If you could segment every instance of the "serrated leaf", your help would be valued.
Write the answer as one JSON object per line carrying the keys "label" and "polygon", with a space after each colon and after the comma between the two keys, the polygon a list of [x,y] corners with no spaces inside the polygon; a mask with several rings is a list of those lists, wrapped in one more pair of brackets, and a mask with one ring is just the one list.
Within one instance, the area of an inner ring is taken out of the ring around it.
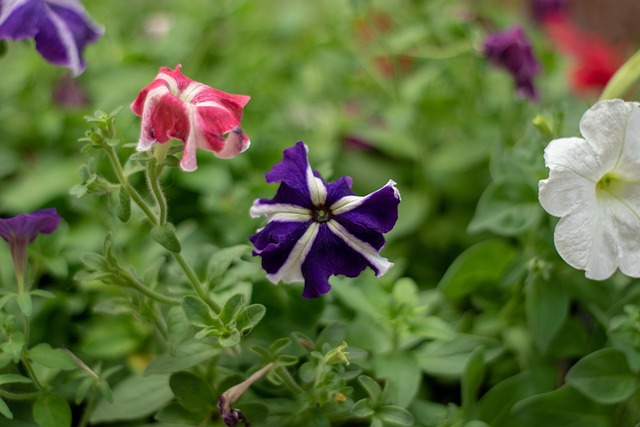
{"label": "serrated leaf", "polygon": [[72,418],[71,411],[68,402],[61,396],[54,394],[45,394],[38,397],[33,407],[33,417],[40,427],[70,427]]}

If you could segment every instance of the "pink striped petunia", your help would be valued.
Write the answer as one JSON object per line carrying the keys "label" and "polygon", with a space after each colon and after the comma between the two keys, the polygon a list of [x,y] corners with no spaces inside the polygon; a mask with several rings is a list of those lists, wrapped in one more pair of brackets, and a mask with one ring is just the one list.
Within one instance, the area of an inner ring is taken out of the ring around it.
{"label": "pink striped petunia", "polygon": [[137,150],[142,151],[150,150],[155,143],[165,143],[174,138],[184,142],[184,151],[180,165],[183,170],[189,172],[197,169],[196,148],[212,151],[218,158],[231,158],[247,149],[251,142],[240,126],[244,106],[251,100],[249,96],[226,93],[192,80],[182,74],[178,65],[174,71],[163,66],[152,83],[145,87],[138,95],[131,105],[132,111],[143,119]]}

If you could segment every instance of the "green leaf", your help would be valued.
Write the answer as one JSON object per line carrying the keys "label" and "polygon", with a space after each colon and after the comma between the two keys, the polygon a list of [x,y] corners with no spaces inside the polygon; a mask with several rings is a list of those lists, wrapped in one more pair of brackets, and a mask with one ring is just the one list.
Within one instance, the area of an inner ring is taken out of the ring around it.
{"label": "green leaf", "polygon": [[16,298],[20,311],[27,317],[31,317],[32,311],[32,303],[31,296],[28,292],[18,293]]}
{"label": "green leaf", "polygon": [[504,236],[516,236],[535,226],[539,221],[543,213],[537,198],[537,192],[531,186],[517,178],[509,177],[490,184],[483,193],[478,203],[475,214],[468,227],[469,233],[475,233],[481,231],[489,231]]}
{"label": "green leaf", "polygon": [[612,427],[603,407],[586,398],[572,387],[565,385],[559,389],[546,393],[527,398],[515,404],[512,411],[513,418],[509,426],[528,427],[553,426],[574,427]]}
{"label": "green leaf", "polygon": [[484,350],[484,346],[479,346],[474,349],[469,356],[463,371],[461,381],[461,397],[462,405],[466,418],[471,419],[476,418],[476,403],[478,395],[485,373]]}
{"label": "green leaf", "polygon": [[214,253],[209,262],[207,274],[207,282],[215,286],[215,282],[219,280],[229,268],[232,264],[245,254],[250,253],[251,248],[247,245],[238,245],[220,249]]}
{"label": "green leaf", "polygon": [[215,324],[220,323],[214,316],[209,306],[199,298],[194,296],[188,295],[183,298],[182,306],[185,314],[193,326],[203,327],[212,326]]}
{"label": "green leaf", "polygon": [[189,372],[182,371],[171,374],[169,384],[173,393],[183,407],[191,412],[204,413],[208,412],[214,409],[217,401],[212,388],[209,383],[199,376]]}
{"label": "green leaf", "polygon": [[9,419],[13,419],[13,415],[10,409],[6,403],[1,397],[0,399],[0,414]]}
{"label": "green leaf", "polygon": [[253,304],[246,307],[237,317],[236,328],[243,334],[248,331],[252,330],[262,319],[266,313],[266,309],[263,305],[259,304]]}
{"label": "green leaf", "polygon": [[236,317],[241,310],[246,306],[245,299],[244,295],[239,293],[234,295],[226,301],[220,313],[219,318],[225,325],[229,325]]}
{"label": "green leaf", "polygon": [[29,358],[34,362],[46,367],[54,369],[69,370],[77,369],[78,367],[69,354],[61,349],[54,349],[48,344],[42,343],[28,350]]}
{"label": "green leaf", "polygon": [[[451,376],[456,377],[462,375],[468,362],[470,356],[477,347],[482,346],[492,347],[497,343],[488,338],[460,334],[454,340],[448,341],[435,341],[427,343],[422,346],[415,351],[416,358],[423,371],[432,375],[439,376]],[[487,350],[484,355],[485,359],[490,359],[489,352],[495,354],[497,350]]]}
{"label": "green leaf", "polygon": [[569,370],[566,377],[567,383],[574,387],[586,396],[599,403],[606,404],[611,404],[623,402],[633,395],[636,390],[636,377],[629,367],[624,353],[614,348],[602,348],[582,358]]}
{"label": "green leaf", "polygon": [[552,390],[554,386],[555,374],[552,377],[548,385],[541,384],[540,375],[534,373],[530,371],[523,371],[498,383],[489,389],[478,403],[479,418],[485,421],[493,427],[512,427],[513,423],[510,421],[509,414],[514,404],[519,401],[542,392]]}
{"label": "green leaf", "polygon": [[444,320],[436,316],[432,316],[420,317],[417,316],[410,319],[411,330],[413,334],[422,338],[445,340],[453,340],[456,336],[456,332],[454,327]]}
{"label": "green leaf", "polygon": [[370,417],[374,414],[374,410],[370,407],[369,399],[361,399],[354,404],[351,409],[351,413],[354,417],[361,418],[366,418]]}
{"label": "green leaf", "polygon": [[525,289],[526,300],[525,301],[525,308],[528,320],[532,331],[533,339],[540,351],[544,353],[547,351],[549,345],[554,337],[558,332],[567,318],[570,304],[569,298],[565,291],[555,282],[544,280],[539,275],[528,283]]}
{"label": "green leaf", "polygon": [[183,370],[188,369],[204,361],[209,360],[218,354],[220,350],[205,342],[189,340],[182,343],[177,349],[176,354],[167,353],[160,356],[149,364],[145,372],[146,375],[161,373],[171,373]]}
{"label": "green leaf", "polygon": [[496,286],[502,277],[505,270],[515,256],[515,249],[503,239],[493,239],[480,242],[470,247],[457,257],[447,270],[438,286],[449,298],[456,299],[465,297],[482,285]]}
{"label": "green leaf", "polygon": [[205,418],[207,414],[190,412],[177,402],[172,402],[163,408],[155,415],[155,419],[167,425],[173,425],[177,424],[180,426],[196,426],[202,422],[203,418]]}
{"label": "green leaf", "polygon": [[229,334],[221,335],[218,339],[219,342],[221,346],[227,348],[232,347],[240,343],[241,339],[241,337],[240,332],[236,329],[235,329]]}
{"label": "green leaf", "polygon": [[176,235],[175,227],[170,223],[166,223],[168,224],[155,226],[151,229],[150,234],[153,239],[171,252],[178,253],[182,251],[181,245]]}
{"label": "green leaf", "polygon": [[110,422],[132,420],[148,416],[154,413],[169,402],[174,397],[169,385],[169,375],[161,374],[144,376],[134,375],[127,378],[117,384],[113,391],[113,402],[111,403],[104,399],[99,401],[91,417],[91,423]]}
{"label": "green leaf", "polygon": [[390,405],[386,405],[381,407],[376,410],[376,415],[382,419],[385,423],[385,425],[400,426],[414,426],[414,418],[412,414],[407,410],[401,407],[397,406]]}
{"label": "green leaf", "polygon": [[33,408],[33,417],[40,427],[64,427],[71,426],[72,417],[70,408],[66,399],[58,395],[52,394],[43,394],[37,398]]}
{"label": "green leaf", "polygon": [[382,390],[380,386],[373,378],[364,375],[358,376],[358,381],[365,390],[373,402],[378,402],[382,394]]}
{"label": "green leaf", "polygon": [[121,186],[119,190],[118,195],[119,202],[117,206],[116,213],[117,217],[124,223],[125,223],[130,219],[131,215],[131,196],[125,186]]}
{"label": "green leaf", "polygon": [[15,374],[4,374],[0,375],[0,385],[6,384],[21,383],[27,384],[32,382],[33,381],[29,378],[21,375]]}
{"label": "green leaf", "polygon": [[180,343],[182,343],[187,337],[191,325],[189,320],[184,311],[183,306],[175,306],[170,309],[167,315],[167,319],[168,341],[170,352],[175,355],[175,353]]}
{"label": "green leaf", "polygon": [[389,389],[390,402],[403,407],[408,406],[417,392],[422,380],[421,370],[413,354],[409,352],[398,352],[391,354],[385,354],[379,355],[372,360],[375,374],[377,378],[385,379],[387,388]]}

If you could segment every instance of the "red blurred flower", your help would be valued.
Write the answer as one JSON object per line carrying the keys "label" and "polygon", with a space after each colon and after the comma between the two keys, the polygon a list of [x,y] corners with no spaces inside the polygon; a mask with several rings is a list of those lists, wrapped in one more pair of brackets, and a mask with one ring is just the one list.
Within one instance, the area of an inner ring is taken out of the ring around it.
{"label": "red blurred flower", "polygon": [[556,13],[544,19],[543,26],[550,39],[556,44],[559,50],[572,58],[574,62],[571,72],[571,83],[575,91],[581,93],[593,90],[598,91],[604,88],[612,76],[624,62],[623,46],[617,45],[611,45],[594,33],[584,32],[575,27],[567,15],[563,13]]}
{"label": "red blurred flower", "polygon": [[152,83],[143,89],[132,103],[131,108],[135,114],[142,117],[141,133],[137,149],[142,152],[148,150],[156,143],[165,143],[172,139],[177,139],[183,142],[185,146],[180,166],[185,171],[197,170],[196,149],[201,148],[213,152],[219,158],[230,158],[246,150],[250,144],[250,140],[240,127],[244,107],[249,100],[250,96],[229,94],[189,79],[180,72],[181,65],[177,65],[175,71],[163,66]]}

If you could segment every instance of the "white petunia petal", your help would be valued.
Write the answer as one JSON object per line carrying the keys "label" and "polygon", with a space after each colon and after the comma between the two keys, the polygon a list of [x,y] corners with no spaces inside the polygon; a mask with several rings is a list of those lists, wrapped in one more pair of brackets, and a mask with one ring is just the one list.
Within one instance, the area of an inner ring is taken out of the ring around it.
{"label": "white petunia petal", "polygon": [[318,233],[320,225],[314,222],[308,228],[302,236],[296,243],[282,267],[275,274],[267,274],[267,278],[273,283],[277,284],[281,281],[285,283],[304,283],[304,278],[302,274],[301,267],[312,247]]}
{"label": "white petunia petal", "polygon": [[640,104],[636,103],[628,103],[629,107],[629,114],[626,122],[625,133],[622,146],[618,155],[618,159],[613,168],[615,174],[621,179],[627,181],[635,181],[640,182]]}
{"label": "white petunia petal", "polygon": [[598,102],[585,112],[580,122],[580,131],[598,162],[603,165],[606,171],[610,171],[618,161],[619,155],[624,141],[630,106],[630,104],[618,99]]}

